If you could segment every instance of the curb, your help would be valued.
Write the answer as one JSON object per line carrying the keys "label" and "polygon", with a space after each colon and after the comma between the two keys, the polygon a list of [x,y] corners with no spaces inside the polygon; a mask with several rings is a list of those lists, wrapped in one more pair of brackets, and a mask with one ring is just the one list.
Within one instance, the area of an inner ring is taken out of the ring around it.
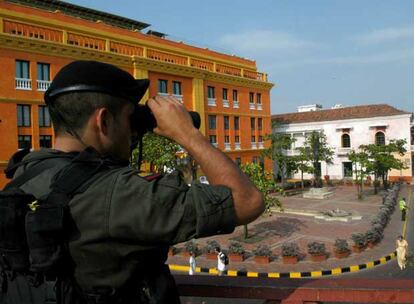
{"label": "curb", "polygon": [[[396,251],[388,255],[377,260],[362,264],[339,268],[334,268],[329,270],[325,270],[306,272],[288,272],[282,273],[274,272],[264,273],[244,271],[230,270],[224,271],[225,275],[233,277],[247,277],[270,278],[307,278],[311,277],[313,278],[332,275],[339,275],[345,273],[352,273],[360,271],[360,270],[372,268],[378,265],[384,264],[396,258]],[[206,273],[211,274],[218,275],[218,271],[216,268],[212,268],[196,267],[196,272],[201,273]],[[170,264],[169,267],[171,271],[188,272],[189,270],[189,266],[178,265]]]}

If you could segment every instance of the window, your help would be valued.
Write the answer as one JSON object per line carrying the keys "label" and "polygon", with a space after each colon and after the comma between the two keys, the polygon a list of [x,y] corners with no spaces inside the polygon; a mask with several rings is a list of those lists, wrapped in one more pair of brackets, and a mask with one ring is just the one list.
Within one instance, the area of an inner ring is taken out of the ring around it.
{"label": "window", "polygon": [[375,144],[378,145],[385,145],[385,134],[382,132],[377,132],[375,135]]}
{"label": "window", "polygon": [[256,142],[256,137],[255,136],[251,136],[251,141],[252,143]]}
{"label": "window", "polygon": [[47,106],[40,106],[38,107],[39,111],[39,127],[49,127],[51,126],[50,117],[49,113],[48,108]]}
{"label": "window", "polygon": [[343,173],[344,177],[352,177],[353,175],[352,162],[343,162]]}
{"label": "window", "polygon": [[249,94],[249,103],[254,103],[254,94],[255,93],[251,92]]}
{"label": "window", "polygon": [[37,63],[37,80],[50,81],[50,65],[45,63]]}
{"label": "window", "polygon": [[238,101],[238,91],[237,90],[233,90],[233,101]]}
{"label": "window", "polygon": [[216,135],[210,135],[209,138],[211,144],[213,144],[217,143]]}
{"label": "window", "polygon": [[259,143],[260,142],[263,142],[263,136],[260,135],[258,138]]}
{"label": "window", "polygon": [[173,94],[176,95],[182,95],[181,82],[177,81],[173,81]]}
{"label": "window", "polygon": [[258,130],[262,130],[262,121],[263,119],[262,118],[258,118]]}
{"label": "window", "polygon": [[349,134],[343,134],[342,137],[342,147],[345,148],[349,148],[351,147],[351,143]]}
{"label": "window", "polygon": [[240,117],[236,116],[234,118],[234,128],[235,130],[239,130],[239,118]]}
{"label": "window", "polygon": [[224,138],[224,142],[226,143],[230,143],[230,140],[228,135],[227,134]]}
{"label": "window", "polygon": [[236,163],[239,167],[241,164],[241,158],[239,157],[238,156],[235,160]]}
{"label": "window", "polygon": [[258,164],[258,157],[257,156],[253,156],[252,159],[252,163],[256,164],[257,162]]}
{"label": "window", "polygon": [[168,92],[168,81],[166,80],[159,79],[158,82],[158,93],[160,93],[167,94]]}
{"label": "window", "polygon": [[29,61],[17,60],[16,61],[16,78],[26,79],[30,79],[29,66]]}
{"label": "window", "polygon": [[317,177],[321,177],[321,162],[317,162],[315,168],[315,174]]}
{"label": "window", "polygon": [[18,149],[31,149],[31,136],[23,135],[19,135],[18,138]]}
{"label": "window", "polygon": [[229,116],[224,116],[224,130],[229,130]]}
{"label": "window", "polygon": [[255,118],[250,118],[251,124],[251,130],[255,130]]}
{"label": "window", "polygon": [[239,136],[235,136],[235,143],[240,143],[240,137]]}
{"label": "window", "polygon": [[48,135],[41,135],[39,136],[40,142],[40,147],[47,148],[51,148],[52,146],[52,136]]}
{"label": "window", "polygon": [[17,121],[18,127],[30,127],[31,125],[30,105],[17,105]]}
{"label": "window", "polygon": [[216,116],[214,115],[210,115],[208,116],[209,128],[211,130],[215,130],[216,128]]}
{"label": "window", "polygon": [[215,88],[211,86],[208,86],[208,98],[215,98]]}
{"label": "window", "polygon": [[257,93],[256,96],[256,98],[257,104],[261,104],[262,103],[261,98],[261,93]]}
{"label": "window", "polygon": [[223,88],[222,95],[223,100],[228,100],[228,89],[227,88]]}

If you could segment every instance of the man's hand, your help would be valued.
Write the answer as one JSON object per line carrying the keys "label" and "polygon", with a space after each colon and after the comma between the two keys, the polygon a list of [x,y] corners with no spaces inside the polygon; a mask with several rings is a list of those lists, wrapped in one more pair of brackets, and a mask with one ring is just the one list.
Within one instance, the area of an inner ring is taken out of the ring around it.
{"label": "man's hand", "polygon": [[176,98],[169,96],[155,96],[147,101],[147,105],[151,110],[157,122],[157,126],[153,131],[155,133],[171,139],[184,146],[189,142],[190,133],[199,132],[194,126],[190,115],[183,105]]}

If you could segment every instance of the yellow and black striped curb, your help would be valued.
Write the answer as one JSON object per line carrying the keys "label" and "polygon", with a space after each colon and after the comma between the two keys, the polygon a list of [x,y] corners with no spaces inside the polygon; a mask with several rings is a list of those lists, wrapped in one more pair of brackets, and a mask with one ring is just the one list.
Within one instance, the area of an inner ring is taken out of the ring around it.
{"label": "yellow and black striped curb", "polygon": [[[390,254],[377,260],[362,264],[339,268],[334,268],[329,270],[325,270],[305,272],[287,272],[283,273],[275,272],[264,273],[245,271],[229,270],[225,271],[226,276],[239,277],[246,277],[269,278],[304,278],[313,277],[311,278],[333,275],[339,275],[345,273],[351,273],[359,271],[365,269],[373,268],[375,266],[387,263],[396,257],[396,251]],[[218,270],[214,268],[196,267],[196,272],[209,274],[218,275]],[[170,264],[169,267],[171,271],[188,272],[189,270],[189,266],[178,265]]]}

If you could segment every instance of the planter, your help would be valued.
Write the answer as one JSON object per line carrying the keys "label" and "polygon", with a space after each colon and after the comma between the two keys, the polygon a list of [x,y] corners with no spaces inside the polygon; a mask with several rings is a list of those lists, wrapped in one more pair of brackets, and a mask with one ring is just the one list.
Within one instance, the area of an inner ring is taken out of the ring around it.
{"label": "planter", "polygon": [[367,245],[368,248],[372,248],[378,244],[378,242],[368,242]]}
{"label": "planter", "polygon": [[360,253],[360,252],[364,251],[365,247],[361,247],[357,246],[353,245],[355,246],[352,246],[352,251],[355,253]]}
{"label": "planter", "polygon": [[283,263],[286,264],[296,264],[298,261],[298,257],[296,256],[283,256],[282,259],[283,259]]}
{"label": "planter", "polygon": [[229,260],[233,262],[243,262],[244,258],[244,256],[239,254],[228,254]]}
{"label": "planter", "polygon": [[327,259],[327,255],[325,254],[311,254],[311,260],[314,262],[318,262],[325,261]]}
{"label": "planter", "polygon": [[350,255],[350,251],[349,250],[347,251],[342,252],[334,251],[334,253],[335,257],[339,259],[345,258],[349,256]]}
{"label": "planter", "polygon": [[216,260],[217,258],[217,254],[215,253],[207,252],[209,253],[205,253],[206,258],[209,260]]}
{"label": "planter", "polygon": [[258,264],[269,264],[270,262],[270,257],[264,256],[254,256],[254,261]]}

